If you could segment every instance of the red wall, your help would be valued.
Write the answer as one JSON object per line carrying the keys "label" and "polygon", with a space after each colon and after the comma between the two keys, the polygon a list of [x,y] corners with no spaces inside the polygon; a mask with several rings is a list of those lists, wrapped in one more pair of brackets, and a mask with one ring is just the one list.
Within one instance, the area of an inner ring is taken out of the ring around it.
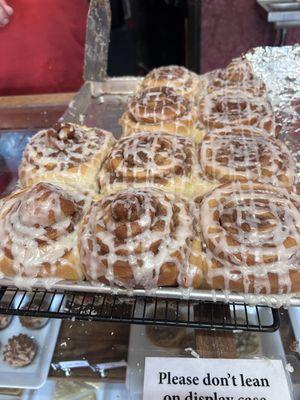
{"label": "red wall", "polygon": [[[253,47],[265,45],[273,45],[276,33],[271,24],[267,22],[267,15],[261,7],[257,5],[256,0],[202,0],[201,35],[201,72],[203,73],[215,68],[224,67],[232,58],[237,56]],[[300,28],[293,28],[288,31],[286,43],[289,44],[300,43]]]}

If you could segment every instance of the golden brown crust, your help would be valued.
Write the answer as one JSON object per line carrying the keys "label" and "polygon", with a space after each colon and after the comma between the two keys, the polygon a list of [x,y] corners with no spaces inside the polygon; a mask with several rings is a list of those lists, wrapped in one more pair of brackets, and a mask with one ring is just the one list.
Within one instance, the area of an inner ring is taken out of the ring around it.
{"label": "golden brown crust", "polygon": [[220,129],[232,127],[246,126],[260,128],[266,136],[277,136],[279,132],[280,128],[275,119],[275,117],[270,104],[266,98],[262,98],[249,96],[244,92],[239,90],[234,90],[230,92],[220,90],[207,95],[201,98],[199,102],[199,122],[208,130]]}
{"label": "golden brown crust", "polygon": [[205,93],[210,93],[221,90],[227,93],[234,91],[239,91],[251,96],[254,96],[262,98],[266,97],[266,87],[262,80],[256,76],[250,63],[246,59],[238,58],[231,61],[225,69],[217,69],[200,76],[200,86]]}
{"label": "golden brown crust", "polygon": [[89,190],[96,191],[97,187],[96,176],[104,157],[113,145],[115,141],[111,133],[100,129],[87,127],[69,123],[60,123],[49,129],[41,131],[32,137],[30,141],[25,148],[19,170],[19,177],[22,186],[30,186],[43,181],[69,185],[77,188],[80,190]]}
{"label": "golden brown crust", "polygon": [[0,271],[6,276],[12,277],[47,278],[52,277],[70,280],[83,280],[83,275],[79,265],[79,258],[77,246],[77,228],[88,202],[85,196],[73,191],[63,189],[51,184],[41,183],[29,188],[25,188],[14,193],[3,200],[0,209]]}
{"label": "golden brown crust", "polygon": [[199,90],[199,77],[194,73],[181,66],[164,66],[155,69],[148,73],[143,80],[138,90],[142,90],[150,88],[155,88],[164,86],[169,87],[175,90],[177,94],[181,95],[187,98],[192,101],[194,101],[197,99]]}
{"label": "golden brown crust", "polygon": [[119,140],[112,149],[104,161],[99,173],[99,183],[101,192],[107,194],[130,187],[154,187],[185,196],[192,196],[194,191],[193,188],[197,178],[196,173],[197,162],[196,157],[195,145],[191,139],[182,136],[163,133],[155,133],[141,132],[129,137],[125,137]]}
{"label": "golden brown crust", "polygon": [[203,261],[206,266],[206,280],[211,288],[238,291],[247,293],[266,294],[274,293],[279,294],[300,291],[300,200],[298,196],[284,189],[258,183],[242,183],[236,182],[219,187],[203,198],[199,205],[200,215],[200,228],[203,245]]}
{"label": "golden brown crust", "polygon": [[95,281],[100,280],[127,287],[140,287],[151,288],[159,286],[173,286],[179,283],[184,286],[200,286],[202,282],[202,267],[200,255],[200,242],[195,237],[195,217],[190,203],[180,198],[176,198],[157,189],[146,188],[140,189],[125,190],[106,197],[93,205],[81,224],[79,239],[79,247],[82,266],[88,279]]}
{"label": "golden brown crust", "polygon": [[178,95],[172,88],[164,87],[147,89],[134,95],[128,105],[128,111],[124,113],[120,120],[123,130],[123,135],[128,136],[140,132],[163,132],[171,134],[176,134],[190,137],[196,141],[199,142],[203,135],[203,131],[199,130],[197,124],[198,119],[196,107],[188,100],[182,96]]}
{"label": "golden brown crust", "polygon": [[202,174],[209,180],[220,184],[235,181],[245,182],[251,180],[275,185],[291,189],[295,181],[296,171],[296,166],[292,156],[287,147],[280,140],[270,137],[263,136],[264,131],[244,126],[227,128],[212,131],[205,136],[203,140],[198,146],[198,159]]}

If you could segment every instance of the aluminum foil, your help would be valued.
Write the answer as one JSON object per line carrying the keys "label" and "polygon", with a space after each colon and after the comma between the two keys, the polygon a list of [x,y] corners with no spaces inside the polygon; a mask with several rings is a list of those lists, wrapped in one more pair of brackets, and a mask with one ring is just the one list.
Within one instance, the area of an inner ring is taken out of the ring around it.
{"label": "aluminum foil", "polygon": [[258,47],[247,53],[245,56],[252,64],[254,73],[263,80],[266,86],[269,98],[276,115],[278,121],[282,126],[280,137],[290,149],[294,155],[297,163],[297,184],[300,184],[300,45],[293,46],[273,47]]}

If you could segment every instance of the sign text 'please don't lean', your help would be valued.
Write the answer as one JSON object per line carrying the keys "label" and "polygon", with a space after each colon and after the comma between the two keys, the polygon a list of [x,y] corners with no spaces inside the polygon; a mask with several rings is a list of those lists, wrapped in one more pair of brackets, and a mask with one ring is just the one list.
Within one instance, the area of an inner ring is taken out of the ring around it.
{"label": "sign text 'please don't lean'", "polygon": [[145,359],[145,367],[143,400],[291,400],[289,387],[287,381],[287,377],[281,360],[242,360],[175,358],[150,358]]}

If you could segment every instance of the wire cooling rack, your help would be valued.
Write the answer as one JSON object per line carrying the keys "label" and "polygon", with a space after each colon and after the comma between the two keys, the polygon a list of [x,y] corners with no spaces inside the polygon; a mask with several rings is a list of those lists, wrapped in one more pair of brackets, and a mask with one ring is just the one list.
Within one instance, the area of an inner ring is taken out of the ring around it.
{"label": "wire cooling rack", "polygon": [[75,291],[55,290],[49,290],[36,288],[29,291],[18,289],[14,287],[0,287],[0,314],[23,315],[50,318],[73,319],[138,324],[144,324],[188,327],[202,329],[233,330],[267,332],[273,332],[279,328],[279,317],[278,310],[265,306],[249,306],[242,303],[234,302],[229,303],[189,300],[183,300],[160,298],[131,296],[133,297],[96,293],[81,293]]}

